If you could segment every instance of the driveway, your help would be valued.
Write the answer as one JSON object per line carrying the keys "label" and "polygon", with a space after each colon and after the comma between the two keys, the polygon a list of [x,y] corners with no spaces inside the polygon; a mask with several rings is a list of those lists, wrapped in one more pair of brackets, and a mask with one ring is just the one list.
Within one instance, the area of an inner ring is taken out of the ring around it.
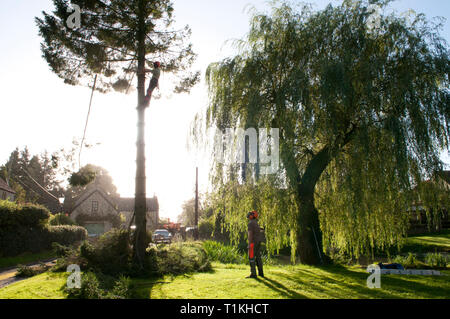
{"label": "driveway", "polygon": [[[15,277],[18,268],[17,267],[13,267],[11,268],[2,270],[0,273],[0,289],[13,283],[22,280],[27,278],[25,277]],[[43,263],[47,266],[51,267],[51,266],[55,265],[56,258],[53,259],[51,259],[42,261],[34,262],[26,265],[31,267],[35,266],[39,266],[42,262]]]}

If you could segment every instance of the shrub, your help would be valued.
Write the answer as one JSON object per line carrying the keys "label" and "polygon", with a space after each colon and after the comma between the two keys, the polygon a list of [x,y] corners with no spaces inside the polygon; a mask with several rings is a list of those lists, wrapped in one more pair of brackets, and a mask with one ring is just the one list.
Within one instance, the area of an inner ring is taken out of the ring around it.
{"label": "shrub", "polygon": [[49,220],[49,225],[53,226],[66,225],[77,225],[77,223],[64,213],[60,213],[58,214],[52,215]]}
{"label": "shrub", "polygon": [[39,274],[45,272],[48,268],[45,264],[41,264],[38,266],[33,266],[18,265],[17,271],[15,275],[17,277],[31,277]]}
{"label": "shrub", "polygon": [[85,258],[87,262],[87,266],[91,269],[98,270],[103,273],[113,275],[129,273],[131,265],[132,250],[128,240],[129,235],[128,231],[124,230],[114,229],[102,235],[96,243],[91,244],[86,241],[80,246],[80,257]]}
{"label": "shrub", "polygon": [[414,267],[418,266],[418,262],[416,254],[410,252],[409,251],[408,256],[403,256],[399,255],[394,258],[393,261],[394,263],[398,263],[405,267],[406,268],[416,268]]}
{"label": "shrub", "polygon": [[210,240],[203,243],[203,247],[207,254],[208,258],[212,261],[216,261],[227,264],[241,264],[245,263],[245,256],[242,255],[237,248],[232,246],[226,245],[222,243]]}
{"label": "shrub", "polygon": [[128,278],[121,276],[117,281],[112,277],[99,273],[87,272],[81,275],[81,288],[65,288],[70,298],[87,299],[125,299],[131,297],[131,286],[130,281]]}
{"label": "shrub", "polygon": [[30,204],[20,205],[7,201],[0,201],[0,232],[5,232],[10,231],[19,227],[41,227],[45,225],[50,216],[50,212],[45,207],[38,205]]}
{"label": "shrub", "polygon": [[67,246],[62,245],[56,242],[53,242],[52,244],[52,248],[55,253],[56,256],[59,257],[66,257],[70,255],[73,251],[73,249]]}
{"label": "shrub", "polygon": [[85,228],[74,226],[48,226],[47,224],[50,214],[48,210],[43,206],[27,204],[28,205],[20,205],[4,201],[0,201],[0,256],[14,256],[26,252],[36,253],[51,248],[52,242],[56,242],[66,245],[72,244],[77,241],[83,240],[88,237]]}
{"label": "shrub", "polygon": [[78,226],[60,225],[62,226],[54,226],[48,227],[49,235],[49,240],[50,244],[56,242],[62,245],[70,245],[76,242],[85,240],[88,236],[87,230],[84,227]]}
{"label": "shrub", "polygon": [[17,271],[15,275],[17,277],[30,277],[34,276],[38,274],[38,271],[33,268],[29,266],[22,265],[18,265]]}
{"label": "shrub", "polygon": [[432,267],[436,267],[445,268],[447,267],[447,257],[439,253],[428,253],[425,258],[425,260],[426,264]]}
{"label": "shrub", "polygon": [[211,239],[214,229],[214,224],[210,217],[209,219],[204,219],[199,222],[198,230],[199,234],[199,237],[202,239]]}
{"label": "shrub", "polygon": [[197,242],[185,242],[183,243],[173,243],[169,245],[160,245],[150,244],[147,251],[148,256],[154,256],[157,263],[157,273],[161,275],[168,274],[178,275],[188,273],[208,271],[212,268],[206,252],[201,243]]}

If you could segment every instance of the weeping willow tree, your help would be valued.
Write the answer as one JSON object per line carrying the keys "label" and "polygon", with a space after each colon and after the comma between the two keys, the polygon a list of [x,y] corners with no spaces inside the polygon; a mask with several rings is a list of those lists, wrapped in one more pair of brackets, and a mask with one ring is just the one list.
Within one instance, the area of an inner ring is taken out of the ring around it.
{"label": "weeping willow tree", "polygon": [[[209,65],[206,76],[211,99],[205,116],[207,126],[223,130],[228,127],[252,127],[279,128],[281,168],[275,176],[258,176],[257,167],[253,167],[256,177],[244,182],[238,178],[239,165],[215,164],[212,176],[218,210],[224,212],[229,228],[236,231],[245,227],[245,212],[249,209],[261,209],[262,222],[268,228],[269,246],[273,248],[290,241],[303,263],[316,264],[326,259],[325,248],[333,246],[356,255],[378,248],[385,248],[399,243],[406,231],[408,222],[408,207],[414,200],[416,186],[443,168],[438,154],[449,147],[449,53],[447,43],[438,35],[441,25],[431,23],[422,15],[399,16],[394,13],[383,13],[391,1],[344,1],[339,7],[330,5],[320,11],[312,11],[308,4],[297,8],[285,3],[278,4],[269,15],[256,13],[252,16],[250,30],[246,38],[238,42],[238,55]],[[374,3],[381,10],[374,10]]]}

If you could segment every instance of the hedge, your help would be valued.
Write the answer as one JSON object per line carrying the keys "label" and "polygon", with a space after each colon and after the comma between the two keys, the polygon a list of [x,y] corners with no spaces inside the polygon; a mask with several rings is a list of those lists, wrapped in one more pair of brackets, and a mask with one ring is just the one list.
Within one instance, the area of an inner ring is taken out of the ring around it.
{"label": "hedge", "polygon": [[121,225],[121,219],[119,215],[110,213],[104,215],[98,214],[92,214],[80,213],[75,219],[76,223],[80,225],[85,225],[87,221],[88,222],[102,221],[100,222],[108,221],[111,223],[113,228],[119,228]]}
{"label": "hedge", "polygon": [[59,213],[50,217],[49,221],[49,225],[53,226],[68,225],[77,225],[77,223],[64,213]]}
{"label": "hedge", "polygon": [[45,207],[37,205],[20,205],[6,201],[0,201],[0,257],[15,256],[25,252],[36,253],[51,248],[53,242],[57,242],[64,245],[69,245],[87,238],[87,231],[83,227],[75,226],[52,226],[46,225],[51,214]]}
{"label": "hedge", "polygon": [[47,227],[49,234],[49,239],[50,247],[52,242],[56,242],[62,245],[70,245],[77,241],[81,241],[85,240],[88,236],[88,232],[84,227],[71,225],[61,225],[59,226],[51,226]]}
{"label": "hedge", "polygon": [[50,217],[50,213],[47,208],[39,205],[30,204],[20,205],[7,201],[0,201],[0,232],[6,229],[14,229],[18,227],[37,227],[45,225]]}

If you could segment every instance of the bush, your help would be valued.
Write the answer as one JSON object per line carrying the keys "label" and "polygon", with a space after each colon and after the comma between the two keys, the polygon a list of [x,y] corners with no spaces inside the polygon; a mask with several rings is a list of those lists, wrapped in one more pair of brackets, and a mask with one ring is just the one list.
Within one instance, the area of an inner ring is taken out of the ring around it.
{"label": "bush", "polygon": [[426,264],[432,267],[446,268],[447,266],[447,257],[438,253],[428,253],[425,258],[425,260]]}
{"label": "bush", "polygon": [[104,275],[100,273],[87,272],[81,275],[81,288],[72,288],[70,289],[66,287],[65,290],[68,294],[70,298],[87,299],[125,299],[131,297],[131,287],[130,280],[127,278],[122,276],[117,280],[110,276]]}
{"label": "bush", "polygon": [[34,267],[22,265],[18,265],[17,271],[15,275],[17,277],[32,277],[41,273],[45,272],[48,268],[45,264],[41,264],[38,266],[32,266]]}
{"label": "bush", "polygon": [[85,258],[86,259],[88,268],[99,271],[105,274],[113,275],[130,273],[131,267],[132,248],[129,243],[129,233],[125,230],[114,229],[102,235],[96,243],[92,244],[86,241],[80,246],[80,257]]}
{"label": "bush", "polygon": [[49,225],[53,226],[66,225],[77,225],[77,223],[64,213],[60,213],[58,214],[52,215],[49,220]]}
{"label": "bush", "polygon": [[17,277],[30,277],[34,276],[38,274],[38,271],[33,268],[29,266],[22,265],[18,265],[17,271],[15,275]]}
{"label": "bush", "polygon": [[20,205],[4,201],[0,201],[0,256],[15,256],[25,252],[36,253],[51,248],[52,242],[57,242],[65,245],[69,245],[87,238],[87,233],[84,228],[75,226],[49,226],[47,225],[50,214],[48,210],[44,207],[36,205]]}
{"label": "bush", "polygon": [[211,239],[214,229],[214,224],[210,217],[209,219],[204,219],[199,222],[198,230],[199,234],[199,237],[202,239]]}
{"label": "bush", "polygon": [[393,260],[394,263],[398,263],[405,267],[406,268],[414,268],[419,265],[419,263],[417,259],[416,254],[410,253],[409,251],[408,256],[399,256],[401,255],[396,256]]}
{"label": "bush", "polygon": [[50,212],[45,207],[38,205],[30,204],[20,205],[7,201],[0,201],[0,233],[10,231],[18,228],[19,227],[40,227],[44,226],[47,222],[50,216]]}
{"label": "bush", "polygon": [[67,246],[62,245],[56,242],[53,242],[52,244],[52,248],[55,253],[56,256],[59,257],[66,257],[73,253],[73,249]]}
{"label": "bush", "polygon": [[197,242],[181,243],[173,243],[169,245],[160,245],[150,244],[147,250],[147,255],[156,259],[157,267],[157,272],[159,275],[170,274],[176,275],[188,273],[207,271],[211,270],[211,265],[206,252],[201,243]]}
{"label": "bush", "polygon": [[84,227],[78,226],[60,225],[62,226],[54,226],[48,227],[49,235],[48,243],[52,244],[50,243],[56,242],[62,245],[70,245],[75,243],[81,241],[85,240],[88,236],[87,230]]}
{"label": "bush", "polygon": [[4,232],[0,235],[0,251],[3,256],[15,256],[26,252],[37,253],[51,248],[53,241],[65,245],[70,245],[87,238],[87,232],[83,227],[75,226],[51,226],[49,227],[36,228],[20,227],[14,231]]}
{"label": "bush", "polygon": [[241,264],[245,263],[245,256],[241,254],[237,248],[232,246],[226,245],[222,243],[214,241],[206,241],[203,243],[203,247],[205,250],[209,259],[212,261],[216,261],[227,264]]}

